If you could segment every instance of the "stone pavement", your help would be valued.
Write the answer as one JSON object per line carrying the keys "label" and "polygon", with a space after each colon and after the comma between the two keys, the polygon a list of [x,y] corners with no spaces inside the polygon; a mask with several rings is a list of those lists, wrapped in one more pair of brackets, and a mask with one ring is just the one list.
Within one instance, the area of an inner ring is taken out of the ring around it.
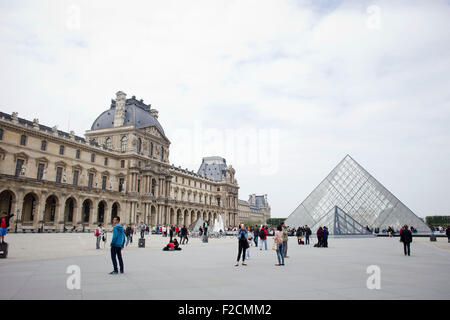
{"label": "stone pavement", "polygon": [[[163,252],[161,249],[168,239],[160,236],[147,236],[147,248],[137,248],[137,236],[134,244],[124,250],[125,274],[108,275],[112,268],[108,248],[96,251],[94,237],[90,234],[9,234],[6,239],[10,244],[10,253],[8,259],[0,259],[0,299],[202,299],[428,299],[450,299],[450,255],[445,238],[438,238],[438,243],[430,243],[428,238],[415,238],[412,247],[412,256],[404,257],[398,238],[329,238],[329,248],[318,248],[296,245],[296,239],[290,238],[289,243],[288,258],[284,267],[277,267],[276,252],[271,250],[272,239],[270,237],[268,251],[250,248],[251,258],[246,266],[234,267],[237,251],[237,239],[210,239],[209,244],[204,244],[198,239],[193,239],[178,252]],[[65,272],[70,264],[81,267],[81,290],[68,290],[65,284],[69,275]],[[368,265],[378,265],[381,269],[381,290],[369,290],[365,284],[369,276],[366,272]]]}

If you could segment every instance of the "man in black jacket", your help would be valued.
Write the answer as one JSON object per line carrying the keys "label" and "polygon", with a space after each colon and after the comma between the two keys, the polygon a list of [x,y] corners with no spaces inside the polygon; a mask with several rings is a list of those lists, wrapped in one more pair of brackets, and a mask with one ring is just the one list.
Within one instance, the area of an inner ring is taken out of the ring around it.
{"label": "man in black jacket", "polygon": [[400,241],[403,242],[404,248],[404,254],[410,256],[410,244],[412,241],[412,234],[407,225],[405,225],[401,231],[400,236]]}
{"label": "man in black jacket", "polygon": [[255,247],[258,247],[258,243],[259,233],[260,231],[257,225],[256,224],[253,231],[254,239]]}
{"label": "man in black jacket", "polygon": [[188,231],[185,225],[181,228],[181,244],[185,244],[185,240],[186,241],[186,245],[189,241],[188,236]]}

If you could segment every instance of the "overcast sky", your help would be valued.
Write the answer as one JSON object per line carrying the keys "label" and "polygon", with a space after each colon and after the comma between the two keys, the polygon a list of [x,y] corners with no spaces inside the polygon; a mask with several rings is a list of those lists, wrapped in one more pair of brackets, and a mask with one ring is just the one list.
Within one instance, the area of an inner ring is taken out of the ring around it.
{"label": "overcast sky", "polygon": [[287,217],[322,180],[345,155],[349,154],[419,216],[450,213],[450,2],[434,0],[412,1],[243,1],[194,1],[112,1],[0,0],[0,110],[9,113],[17,111],[21,117],[31,120],[39,117],[40,123],[83,135],[100,113],[109,108],[111,100],[119,90],[150,104],[159,111],[159,120],[171,142],[170,163],[197,171],[203,156],[222,155],[236,170],[241,199],[247,200],[250,193],[267,194],[274,217]]}

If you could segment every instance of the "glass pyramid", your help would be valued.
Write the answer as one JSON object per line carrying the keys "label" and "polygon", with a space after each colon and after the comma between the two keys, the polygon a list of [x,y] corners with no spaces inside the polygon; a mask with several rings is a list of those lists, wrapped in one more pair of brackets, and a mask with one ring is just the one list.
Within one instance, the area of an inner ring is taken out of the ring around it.
{"label": "glass pyramid", "polygon": [[[307,225],[314,231],[320,226],[328,226],[330,234],[362,234],[366,225],[372,229],[379,228],[380,232],[390,226],[398,230],[404,225],[412,226],[422,233],[427,233],[431,231],[424,222],[373,177],[348,154],[296,209],[285,221],[286,226],[295,227]],[[355,223],[355,228],[364,227],[360,232],[347,225],[349,221]],[[335,227],[336,218],[342,225],[337,231]]]}

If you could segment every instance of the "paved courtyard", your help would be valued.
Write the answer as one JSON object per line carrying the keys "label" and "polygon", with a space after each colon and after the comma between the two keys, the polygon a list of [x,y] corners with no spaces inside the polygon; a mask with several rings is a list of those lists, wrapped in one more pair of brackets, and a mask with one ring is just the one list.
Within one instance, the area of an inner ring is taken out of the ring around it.
{"label": "paved courtyard", "polygon": [[[445,238],[438,238],[438,242],[433,243],[427,238],[415,238],[412,247],[412,257],[404,257],[398,238],[329,238],[329,248],[318,248],[296,245],[296,239],[290,237],[288,258],[284,267],[276,267],[276,252],[271,250],[272,239],[268,238],[268,251],[250,248],[251,257],[247,266],[234,267],[237,251],[237,239],[211,239],[207,245],[194,238],[178,252],[164,252],[160,250],[168,240],[159,236],[147,236],[147,248],[137,248],[137,240],[123,251],[125,266],[125,275],[108,275],[112,268],[108,249],[95,250],[95,242],[92,234],[8,234],[7,241],[11,244],[8,259],[0,259],[0,299],[450,299],[450,245]],[[66,286],[67,277],[66,270],[69,265],[78,265],[81,270],[81,289],[69,290]],[[378,265],[381,271],[381,289],[368,290],[366,283],[369,276],[366,272],[369,265]]]}

